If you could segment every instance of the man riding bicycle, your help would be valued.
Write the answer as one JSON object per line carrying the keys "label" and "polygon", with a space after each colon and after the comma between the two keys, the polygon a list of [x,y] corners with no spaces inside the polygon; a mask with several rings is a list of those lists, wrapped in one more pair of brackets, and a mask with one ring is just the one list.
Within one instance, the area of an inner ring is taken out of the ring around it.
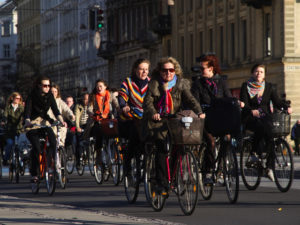
{"label": "man riding bicycle", "polygon": [[[29,95],[26,101],[25,109],[24,114],[25,123],[25,127],[30,128],[34,124],[43,125],[47,125],[53,121],[47,113],[50,107],[53,113],[60,122],[65,125],[65,123],[59,111],[55,100],[53,95],[50,91],[51,86],[51,82],[49,78],[45,76],[41,76],[37,78],[34,88]],[[38,182],[38,177],[39,153],[41,149],[39,138],[43,137],[44,133],[43,131],[46,131],[50,145],[47,152],[47,159],[54,158],[55,151],[56,145],[56,138],[54,133],[51,128],[33,128],[34,129],[30,129],[27,133],[27,137],[32,144],[30,173],[31,173],[33,182]]]}

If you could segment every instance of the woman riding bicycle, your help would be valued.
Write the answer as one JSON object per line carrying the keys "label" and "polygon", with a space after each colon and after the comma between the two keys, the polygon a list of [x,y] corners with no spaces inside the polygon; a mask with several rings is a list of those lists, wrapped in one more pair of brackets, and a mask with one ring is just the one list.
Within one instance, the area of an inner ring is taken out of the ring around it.
{"label": "woman riding bicycle", "polygon": [[[92,126],[90,133],[90,137],[91,136],[95,137],[96,141],[95,146],[95,150],[100,154],[97,154],[96,162],[98,165],[101,161],[101,154],[102,140],[103,136],[101,128],[101,122],[103,119],[107,119],[109,117],[110,107],[110,93],[106,81],[100,79],[95,82],[95,87],[92,92],[91,96],[89,100],[88,113],[92,119],[92,125],[90,124],[87,126]],[[105,173],[108,173],[108,168],[103,168],[105,169]]]}
{"label": "woman riding bicycle", "polygon": [[[45,76],[41,76],[37,78],[34,88],[26,100],[24,116],[25,122],[25,127],[32,127],[32,124],[46,125],[54,121],[47,114],[50,107],[56,117],[61,123],[65,125],[65,123],[58,109],[55,99],[53,95],[50,91],[51,86],[51,82],[49,78]],[[38,179],[39,161],[40,143],[39,138],[44,135],[43,129],[47,131],[48,138],[50,145],[48,151],[47,159],[49,160],[52,155],[52,159],[54,157],[56,146],[56,138],[54,133],[51,128],[38,128],[29,130],[26,135],[32,145],[31,158],[31,166],[30,172],[32,176],[32,181],[36,182]]]}
{"label": "woman riding bicycle", "polygon": [[[272,112],[271,108],[271,104],[277,108],[283,108],[287,110],[289,114],[292,113],[292,108],[283,101],[279,99],[275,89],[274,85],[270,83],[265,81],[266,66],[263,64],[256,64],[251,68],[252,77],[246,82],[242,84],[240,96],[240,100],[244,102],[245,106],[242,112],[242,120],[245,128],[254,132],[254,139],[252,148],[253,150],[251,160],[254,161],[259,161],[254,152],[261,156],[262,152],[261,142],[264,138],[265,142],[265,146],[267,147],[267,151],[270,151],[272,134],[271,133],[272,128],[272,124],[270,120],[270,115]],[[266,173],[269,178],[274,182],[274,175],[272,169],[272,158],[271,153],[267,161],[267,169]]]}
{"label": "woman riding bicycle", "polygon": [[[206,112],[210,109],[212,101],[217,98],[229,97],[229,98],[233,97],[228,87],[227,82],[224,78],[220,76],[221,72],[218,59],[215,55],[206,55],[202,57],[201,56],[200,67],[202,74],[198,79],[195,79],[192,85],[192,92],[196,99],[199,101],[204,112]],[[215,155],[214,157],[215,139],[213,135],[208,131],[209,129],[205,125],[203,137],[207,144],[207,148],[205,154],[205,168],[207,172],[206,177],[206,183],[212,183],[211,175],[210,171],[214,168]],[[224,141],[222,147],[226,148],[229,144],[229,141]],[[227,134],[227,140],[230,140],[230,136]],[[220,123],[219,126],[223,126]]]}
{"label": "woman riding bicycle", "polygon": [[143,104],[144,98],[148,89],[148,83],[150,79],[148,76],[149,72],[150,62],[148,59],[140,58],[135,61],[132,67],[131,76],[126,78],[122,83],[118,98],[121,114],[120,112],[119,126],[120,132],[120,136],[128,139],[129,141],[127,150],[125,154],[124,161],[124,169],[126,174],[129,174],[131,169],[130,166],[130,159],[136,154],[140,153],[139,151],[140,143],[141,145],[140,135],[135,124],[136,120],[140,121],[143,116]]}
{"label": "woman riding bicycle", "polygon": [[4,155],[3,161],[3,165],[7,165],[7,161],[9,160],[11,151],[14,143],[15,139],[14,139],[17,134],[20,134],[22,128],[23,118],[24,108],[22,104],[23,103],[21,95],[17,92],[13,92],[9,97],[4,112],[4,119],[6,123],[6,134],[5,136],[6,140],[6,144],[4,150],[5,154]]}
{"label": "woman riding bicycle", "polygon": [[184,79],[181,68],[177,60],[172,57],[162,58],[157,65],[155,72],[153,73],[153,77],[149,84],[149,88],[144,101],[144,116],[146,120],[149,133],[149,135],[154,142],[158,150],[155,157],[156,169],[157,191],[160,192],[167,191],[168,184],[167,177],[167,168],[165,160],[167,154],[167,150],[165,146],[165,142],[168,130],[166,123],[160,122],[162,116],[176,113],[181,109],[183,104],[193,110],[201,118],[205,117],[197,100],[193,96],[190,91],[190,85],[188,80]]}

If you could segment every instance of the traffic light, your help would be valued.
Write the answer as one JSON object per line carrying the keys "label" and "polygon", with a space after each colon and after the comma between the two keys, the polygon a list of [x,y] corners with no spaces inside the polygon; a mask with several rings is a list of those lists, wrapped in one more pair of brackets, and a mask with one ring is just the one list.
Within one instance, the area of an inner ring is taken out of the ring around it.
{"label": "traffic light", "polygon": [[97,27],[95,27],[99,30],[101,30],[103,28],[104,24],[104,18],[103,13],[105,12],[101,9],[97,9],[96,22],[97,20]]}

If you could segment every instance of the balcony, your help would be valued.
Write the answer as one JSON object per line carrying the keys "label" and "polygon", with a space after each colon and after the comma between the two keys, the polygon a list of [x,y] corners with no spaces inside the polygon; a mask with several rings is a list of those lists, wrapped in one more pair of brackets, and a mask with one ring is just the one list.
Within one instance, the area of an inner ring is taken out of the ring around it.
{"label": "balcony", "polygon": [[263,7],[264,6],[271,6],[272,4],[272,0],[241,0],[241,2],[247,4],[247,6],[254,7],[255,9],[259,9]]}
{"label": "balcony", "polygon": [[166,35],[171,34],[171,16],[169,15],[158,15],[157,17],[153,18],[152,23],[152,28],[153,32],[154,32],[162,36]]}
{"label": "balcony", "polygon": [[110,41],[104,41],[100,43],[102,44],[101,45],[98,51],[97,56],[102,57],[104,59],[108,60],[113,59],[116,51],[117,47],[115,44]]}

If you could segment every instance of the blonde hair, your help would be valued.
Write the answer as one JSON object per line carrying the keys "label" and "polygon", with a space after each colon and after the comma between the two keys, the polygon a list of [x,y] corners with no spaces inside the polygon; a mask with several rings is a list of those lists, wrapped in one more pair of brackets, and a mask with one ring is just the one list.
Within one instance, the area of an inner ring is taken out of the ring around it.
{"label": "blonde hair", "polygon": [[174,65],[175,73],[178,76],[183,76],[182,68],[181,67],[179,63],[175,58],[171,57],[165,57],[160,59],[155,70],[154,75],[158,75],[161,70],[162,72],[163,66],[164,64],[168,63],[172,63]]}
{"label": "blonde hair", "polygon": [[20,100],[19,104],[21,105],[23,101],[23,99],[20,93],[18,92],[14,92],[8,97],[7,104],[11,104],[12,103],[14,98],[18,96],[20,96]]}

